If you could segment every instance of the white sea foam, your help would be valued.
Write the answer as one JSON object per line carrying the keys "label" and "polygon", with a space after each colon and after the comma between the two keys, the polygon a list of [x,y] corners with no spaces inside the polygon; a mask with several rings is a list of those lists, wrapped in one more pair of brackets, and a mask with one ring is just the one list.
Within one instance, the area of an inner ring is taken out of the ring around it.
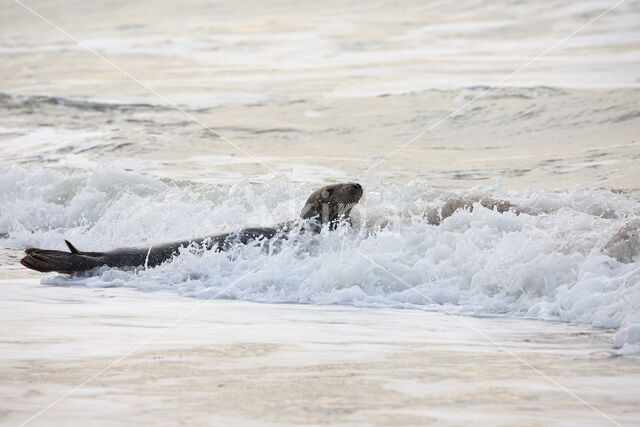
{"label": "white sea foam", "polygon": [[[605,253],[607,242],[631,219],[640,216],[640,203],[635,198],[602,190],[585,190],[578,187],[563,191],[510,191],[500,186],[475,188],[471,193],[507,200],[527,210],[528,214],[500,213],[477,206],[472,212],[460,211],[437,226],[426,224],[424,212],[448,199],[465,193],[439,190],[417,181],[405,186],[366,186],[366,197],[354,212],[354,226],[286,242],[272,255],[259,245],[239,247],[228,253],[183,251],[176,259],[155,268],[124,271],[103,268],[97,276],[70,278],[53,274],[42,280],[50,285],[125,286],[147,291],[172,290],[179,294],[200,298],[228,298],[266,302],[285,302],[421,309],[480,316],[512,316],[583,323],[602,328],[618,329],[613,344],[624,352],[633,351],[640,342],[640,248],[629,247],[629,262],[621,262]],[[118,169],[106,162],[89,173],[44,170],[34,172],[15,167],[3,170],[0,179],[0,232],[5,236],[4,244],[15,247],[33,246],[63,249],[63,238],[69,239],[81,249],[103,250],[126,245],[150,245],[168,240],[212,234],[251,225],[270,225],[294,218],[312,187],[292,184],[280,177],[260,185],[242,182],[233,187],[200,184],[181,187],[176,183]]]}

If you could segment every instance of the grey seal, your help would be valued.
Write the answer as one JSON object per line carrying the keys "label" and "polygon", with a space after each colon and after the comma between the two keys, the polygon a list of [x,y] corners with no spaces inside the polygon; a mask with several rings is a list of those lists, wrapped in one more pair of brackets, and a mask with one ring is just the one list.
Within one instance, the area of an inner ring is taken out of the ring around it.
{"label": "grey seal", "polygon": [[180,248],[187,247],[192,244],[203,249],[221,251],[226,251],[236,245],[265,240],[287,239],[294,229],[302,233],[318,233],[325,225],[334,230],[341,221],[350,222],[350,212],[363,195],[362,185],[355,183],[344,183],[325,186],[313,192],[306,201],[300,214],[301,219],[305,221],[296,220],[270,227],[245,228],[234,232],[187,240],[167,243],[150,247],[120,248],[105,252],[79,251],[70,241],[64,240],[70,252],[33,248],[25,249],[26,255],[19,261],[23,266],[41,272],[56,272],[70,274],[87,271],[102,266],[121,268],[142,266],[153,267],[171,259],[179,253]]}
{"label": "grey seal", "polygon": [[466,198],[453,198],[446,201],[444,205],[436,209],[431,210],[424,215],[430,225],[439,225],[442,220],[451,216],[459,210],[466,210],[473,211],[475,203],[478,203],[482,206],[491,210],[495,210],[500,213],[512,211],[517,215],[525,212],[524,210],[513,204],[507,201],[488,198],[472,197]]}
{"label": "grey seal", "polygon": [[640,217],[637,217],[630,220],[615,233],[604,247],[603,253],[613,258],[622,263],[632,263],[640,257]]}

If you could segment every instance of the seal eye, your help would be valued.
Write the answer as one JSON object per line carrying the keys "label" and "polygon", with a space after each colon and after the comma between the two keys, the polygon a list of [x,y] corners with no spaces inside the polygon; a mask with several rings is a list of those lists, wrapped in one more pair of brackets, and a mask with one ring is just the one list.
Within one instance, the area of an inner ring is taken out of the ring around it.
{"label": "seal eye", "polygon": [[321,194],[324,199],[326,199],[330,197],[333,193],[334,190],[332,189],[324,189]]}

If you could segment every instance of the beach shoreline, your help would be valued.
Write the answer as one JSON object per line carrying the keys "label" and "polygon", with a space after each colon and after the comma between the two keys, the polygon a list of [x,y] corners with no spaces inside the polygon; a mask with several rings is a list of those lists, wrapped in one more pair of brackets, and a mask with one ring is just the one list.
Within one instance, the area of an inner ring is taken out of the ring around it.
{"label": "beach shoreline", "polygon": [[[122,288],[53,287],[40,284],[33,274],[12,269],[0,283],[3,290],[3,316],[0,424],[15,425],[31,419],[28,425],[126,425],[132,422],[158,425],[247,424],[336,424],[340,425],[431,424],[459,425],[480,421],[502,425],[606,425],[614,422],[632,426],[640,416],[636,394],[640,381],[640,366],[635,358],[613,357],[610,332],[579,325],[518,319],[459,317],[415,310],[363,309],[354,307],[256,303],[219,300],[208,301],[176,296],[169,292],[146,293]],[[30,418],[88,379],[92,379],[38,416]],[[565,390],[572,392],[604,414],[597,413]]]}

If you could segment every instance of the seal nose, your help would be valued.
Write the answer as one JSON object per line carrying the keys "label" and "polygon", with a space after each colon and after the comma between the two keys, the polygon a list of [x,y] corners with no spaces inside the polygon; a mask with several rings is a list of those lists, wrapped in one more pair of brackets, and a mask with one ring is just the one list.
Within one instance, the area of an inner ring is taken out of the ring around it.
{"label": "seal nose", "polygon": [[361,185],[357,183],[353,183],[355,184],[351,184],[351,191],[355,193],[362,192],[363,190]]}

